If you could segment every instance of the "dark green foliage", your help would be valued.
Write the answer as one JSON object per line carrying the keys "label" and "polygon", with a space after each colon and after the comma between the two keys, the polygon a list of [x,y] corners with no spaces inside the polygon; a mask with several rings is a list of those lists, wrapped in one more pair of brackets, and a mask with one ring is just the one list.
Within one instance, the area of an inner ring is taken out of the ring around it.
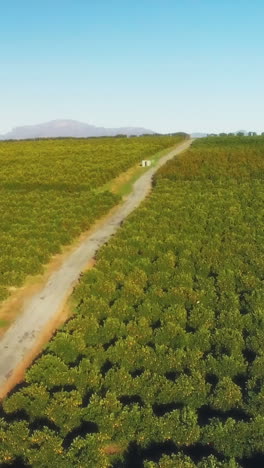
{"label": "dark green foliage", "polygon": [[[264,138],[210,138],[194,144],[193,148],[161,170],[155,178],[155,187],[152,194],[130,218],[116,236],[99,252],[96,268],[84,275],[75,293],[77,305],[74,317],[61,329],[26,375],[27,385],[5,400],[3,406],[5,418],[1,421],[0,450],[1,460],[10,461],[19,457],[32,466],[69,466],[101,468],[128,466],[151,468],[236,468],[247,466],[244,459],[254,460],[254,456],[264,457],[264,387],[263,250],[263,190],[262,186]],[[42,427],[34,427],[42,417]]]}

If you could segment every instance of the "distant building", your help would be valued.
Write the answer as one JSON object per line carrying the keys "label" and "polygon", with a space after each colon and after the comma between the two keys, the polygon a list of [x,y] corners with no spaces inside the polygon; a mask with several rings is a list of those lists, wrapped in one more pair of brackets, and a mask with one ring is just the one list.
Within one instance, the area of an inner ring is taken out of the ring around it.
{"label": "distant building", "polygon": [[147,167],[151,166],[151,161],[149,160],[142,160],[141,165],[143,167]]}

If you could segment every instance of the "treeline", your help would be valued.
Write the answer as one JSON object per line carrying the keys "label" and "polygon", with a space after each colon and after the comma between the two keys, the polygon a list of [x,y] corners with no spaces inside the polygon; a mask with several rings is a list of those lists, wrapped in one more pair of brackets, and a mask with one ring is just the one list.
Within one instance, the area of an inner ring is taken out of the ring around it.
{"label": "treeline", "polygon": [[4,466],[62,467],[115,468],[135,466],[147,468],[231,468],[264,466],[264,346],[263,290],[264,257],[263,253],[263,160],[258,145],[227,144],[221,140],[213,145],[210,139],[195,143],[193,147],[158,172],[152,194],[129,218],[115,237],[99,251],[96,267],[83,276],[74,294],[77,305],[74,316],[58,331],[41,356],[27,372],[24,383],[3,402],[3,411],[0,427],[0,459]]}
{"label": "treeline", "polygon": [[54,141],[61,140],[65,141],[70,140],[72,141],[77,140],[79,141],[84,140],[97,140],[123,138],[132,138],[139,137],[137,138],[145,137],[149,137],[172,136],[177,136],[185,139],[190,138],[190,135],[184,132],[160,133],[156,132],[154,133],[146,133],[138,135],[134,134],[130,134],[128,135],[123,133],[114,135],[104,136],[77,137],[67,136],[69,137],[63,136],[53,137],[49,137],[23,138],[22,140],[12,139],[8,139],[0,140],[0,142],[3,141],[10,143],[16,143],[17,141],[24,142],[49,141]]}
{"label": "treeline", "polygon": [[41,273],[43,269],[43,264],[47,263],[52,255],[58,253],[62,246],[69,243],[82,232],[88,229],[95,220],[105,213],[119,201],[118,196],[103,189],[103,185],[141,160],[181,141],[182,137],[155,137],[149,136],[144,138],[114,139],[108,138],[92,140],[84,140],[80,139],[3,142],[0,143],[0,202],[1,210],[0,233],[0,301],[8,296],[10,287],[21,285],[27,275]]}
{"label": "treeline", "polygon": [[[238,131],[240,132],[231,132],[227,133],[225,132],[215,133],[211,133],[206,136],[211,137],[222,137],[220,138],[227,137],[235,137],[233,136],[240,137],[244,137],[246,136],[251,137],[255,137],[258,135],[257,132],[253,131],[248,132],[242,131]],[[262,131],[261,136],[264,136],[264,132],[263,133]]]}

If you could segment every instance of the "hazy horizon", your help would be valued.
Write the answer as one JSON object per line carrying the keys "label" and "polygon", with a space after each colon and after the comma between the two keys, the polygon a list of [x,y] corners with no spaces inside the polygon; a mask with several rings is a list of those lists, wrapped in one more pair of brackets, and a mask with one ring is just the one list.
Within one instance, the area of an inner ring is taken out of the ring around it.
{"label": "hazy horizon", "polygon": [[[59,119],[53,119],[49,121],[45,122],[36,122],[33,124],[27,123],[23,125],[10,128],[7,132],[1,133],[0,132],[0,137],[5,135],[9,133],[11,133],[12,130],[16,130],[17,128],[39,126],[47,124],[58,123],[63,122],[67,123],[74,122],[72,123],[86,124],[93,127],[98,128],[114,129],[115,128],[119,129],[124,128],[137,128],[133,125],[127,125],[126,127],[122,125],[120,125],[116,127],[106,127],[95,124],[97,123],[87,122],[82,122],[75,119],[65,118],[66,119],[61,119],[57,118]],[[189,134],[198,134],[203,133],[207,134],[214,133],[222,133],[220,132],[210,132],[197,130],[195,131],[189,131],[189,132],[182,129],[178,129],[178,131],[184,131]],[[252,129],[235,129],[226,131],[226,133],[236,133],[239,131],[249,132],[250,131],[255,131],[255,130],[251,128]],[[154,129],[147,127],[141,127],[147,130],[158,131]],[[263,132],[257,132],[257,134],[261,134]],[[175,131],[177,131],[176,128]],[[225,133],[224,130],[223,133]],[[167,132],[162,132],[165,133]]]}
{"label": "hazy horizon", "polygon": [[14,127],[37,124],[59,119],[71,119],[102,127],[142,127],[163,133],[176,131],[213,133],[232,132],[243,129],[260,133],[264,130],[262,102],[263,90],[262,79],[264,68],[262,58],[264,3],[260,0],[251,2],[247,0],[214,2],[210,0],[139,0],[126,4],[120,0],[91,2],[67,0],[47,1],[41,4],[28,0],[21,2],[15,0],[10,4],[2,4],[0,26],[1,60],[1,99],[0,134],[6,133]]}

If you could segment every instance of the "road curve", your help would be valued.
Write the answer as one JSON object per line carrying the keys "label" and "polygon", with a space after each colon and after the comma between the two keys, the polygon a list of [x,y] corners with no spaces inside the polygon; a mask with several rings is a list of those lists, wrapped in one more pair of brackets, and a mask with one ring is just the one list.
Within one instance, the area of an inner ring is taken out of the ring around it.
{"label": "road curve", "polygon": [[109,218],[94,232],[85,239],[65,260],[58,270],[51,274],[44,285],[38,293],[34,294],[23,306],[20,315],[0,340],[0,391],[7,383],[17,368],[36,344],[43,330],[66,301],[72,291],[74,286],[78,280],[80,274],[86,267],[88,263],[95,255],[97,251],[118,229],[122,221],[137,207],[150,191],[151,187],[153,174],[163,165],[172,158],[188,148],[193,141],[189,139],[161,158],[156,166],[151,168],[138,179],[133,186],[133,191],[120,206],[114,214]]}

